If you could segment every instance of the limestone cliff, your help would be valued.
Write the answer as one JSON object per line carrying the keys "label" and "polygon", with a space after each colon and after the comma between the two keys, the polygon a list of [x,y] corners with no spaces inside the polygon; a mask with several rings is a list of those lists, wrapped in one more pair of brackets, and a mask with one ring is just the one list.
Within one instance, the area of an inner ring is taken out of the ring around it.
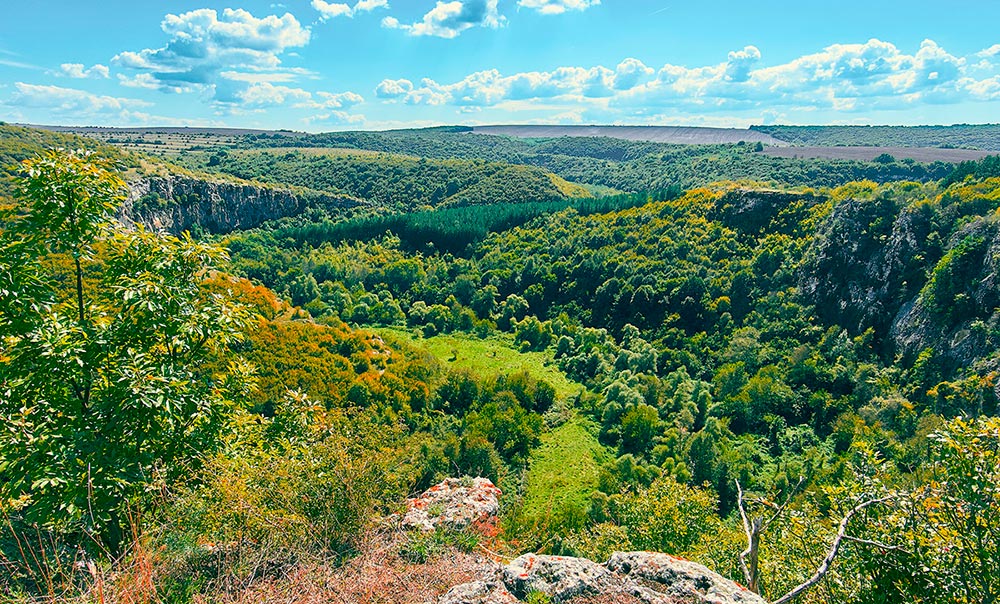
{"label": "limestone cliff", "polygon": [[166,231],[177,234],[199,225],[205,232],[219,234],[256,227],[269,220],[298,215],[310,207],[322,207],[326,209],[343,209],[358,205],[359,201],[346,197],[339,197],[317,192],[302,192],[238,181],[216,181],[181,175],[145,176],[129,182],[129,195],[119,211],[119,218],[127,224],[141,223],[149,228]]}
{"label": "limestone cliff", "polygon": [[1000,270],[1000,227],[995,216],[958,215],[962,208],[935,208],[927,204],[905,205],[883,198],[842,200],[819,229],[799,271],[800,292],[815,306],[815,311],[826,323],[844,325],[854,336],[871,327],[886,357],[902,357],[908,364],[924,349],[932,349],[940,357],[945,374],[959,368],[977,365],[997,368],[996,352],[1000,346],[1000,285],[997,275]]}

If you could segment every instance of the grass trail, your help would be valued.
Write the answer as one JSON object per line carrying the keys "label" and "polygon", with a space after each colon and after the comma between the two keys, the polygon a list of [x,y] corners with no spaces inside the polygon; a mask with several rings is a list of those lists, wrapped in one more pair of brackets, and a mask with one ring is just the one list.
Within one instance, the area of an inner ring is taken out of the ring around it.
{"label": "grass trail", "polygon": [[610,455],[580,418],[576,418],[543,435],[541,446],[532,452],[530,467],[527,475],[522,514],[530,518],[541,518],[570,504],[581,511],[587,508],[589,495],[596,489],[601,465],[609,459]]}

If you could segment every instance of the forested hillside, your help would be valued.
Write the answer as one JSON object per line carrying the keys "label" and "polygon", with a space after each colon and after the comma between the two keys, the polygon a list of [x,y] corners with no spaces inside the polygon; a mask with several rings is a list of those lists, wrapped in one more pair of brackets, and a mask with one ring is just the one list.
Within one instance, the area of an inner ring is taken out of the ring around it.
{"label": "forested hillside", "polygon": [[268,152],[254,153],[223,153],[212,155],[202,167],[245,179],[278,184],[294,184],[335,194],[344,194],[367,201],[386,210],[401,211],[428,206],[543,201],[591,196],[587,190],[536,168],[494,162],[420,159],[400,156],[309,153],[290,151],[277,154]]}
{"label": "forested hillside", "polygon": [[[658,550],[699,562],[774,599],[811,577],[828,554],[836,561],[801,602],[983,602],[995,600],[1000,557],[998,426],[1000,179],[994,158],[962,165],[769,159],[749,145],[676,147],[606,139],[499,141],[491,151],[476,134],[446,130],[297,136],[294,148],[192,150],[158,166],[172,180],[190,169],[358,202],[352,208],[263,196],[265,204],[204,203],[202,199],[147,197],[144,205],[187,208],[193,236],[136,229],[115,219],[130,196],[118,157],[54,151],[13,169],[15,202],[0,219],[0,415],[0,595],[15,601],[93,599],[176,602],[333,599],[351,590],[352,563],[391,559],[399,590],[448,590],[441,578],[406,583],[472,551],[509,559],[528,551],[606,559],[613,551]],[[487,476],[505,493],[499,522],[467,531],[400,534],[386,528],[406,498],[448,477]],[[236,216],[227,229],[209,228],[226,212],[249,213],[267,205],[270,215]],[[351,146],[379,153],[310,149],[310,144]],[[255,133],[244,146],[281,144],[282,140]],[[756,538],[754,572],[739,563]]]}

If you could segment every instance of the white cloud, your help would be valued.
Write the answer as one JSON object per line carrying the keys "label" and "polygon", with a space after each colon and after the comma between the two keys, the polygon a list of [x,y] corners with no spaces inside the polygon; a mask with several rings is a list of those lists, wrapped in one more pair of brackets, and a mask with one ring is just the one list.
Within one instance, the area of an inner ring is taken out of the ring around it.
{"label": "white cloud", "polygon": [[244,9],[224,9],[221,15],[212,9],[199,9],[177,15],[167,14],[160,27],[168,36],[168,42],[162,48],[123,52],[113,57],[113,63],[121,67],[137,71],[152,77],[134,81],[144,85],[155,82],[160,89],[168,92],[214,89],[217,100],[231,101],[235,92],[247,87],[234,87],[221,72],[294,73],[281,65],[280,55],[290,48],[305,46],[309,41],[311,32],[288,13],[280,17],[273,15],[257,18]]}
{"label": "white cloud", "polygon": [[393,17],[387,17],[382,20],[382,26],[391,29],[401,29],[414,36],[434,36],[444,38],[455,38],[464,31],[476,26],[496,29],[504,25],[507,19],[498,13],[498,0],[455,0],[447,2],[439,0],[434,8],[424,15],[421,21],[406,25]]}
{"label": "white cloud", "polygon": [[332,111],[327,113],[312,116],[302,120],[307,124],[322,123],[326,125],[360,125],[365,123],[366,119],[364,115],[347,113],[342,111]]}
{"label": "white cloud", "polygon": [[151,103],[134,99],[98,95],[81,90],[48,85],[39,85],[15,82],[13,94],[3,103],[10,106],[33,109],[46,109],[55,114],[68,117],[87,117],[93,114],[119,114],[125,111],[132,110],[152,105]]}
{"label": "white cloud", "polygon": [[232,102],[216,104],[220,113],[231,115],[245,115],[249,113],[257,113],[274,108],[281,107],[325,113],[306,119],[318,121],[335,121],[339,123],[352,123],[357,120],[350,114],[340,110],[349,109],[364,102],[364,97],[351,91],[334,93],[324,91],[312,92],[299,88],[273,84],[269,82],[253,82],[243,89],[232,92]]}
{"label": "white cloud", "polygon": [[537,10],[542,14],[561,14],[571,10],[583,11],[589,8],[600,4],[600,0],[518,0],[518,6]]}
{"label": "white cloud", "polygon": [[380,98],[391,99],[396,99],[401,98],[413,90],[414,87],[412,82],[406,79],[400,79],[396,80],[390,79],[384,79],[375,89],[376,96]]}
{"label": "white cloud", "polygon": [[85,64],[75,63],[63,63],[60,67],[59,75],[80,79],[85,78],[106,79],[110,77],[109,69],[106,65],[96,64],[89,68],[85,68]]}
{"label": "white cloud", "polygon": [[976,56],[986,58],[994,57],[1000,54],[1000,44],[994,44],[994,45],[977,53]]}
{"label": "white cloud", "polygon": [[388,0],[359,0],[353,7],[346,3],[328,2],[324,0],[312,0],[311,5],[313,8],[321,13],[320,20],[324,21],[333,18],[343,16],[352,17],[361,12],[369,12],[377,8],[389,8]]}
{"label": "white cloud", "polygon": [[250,108],[283,105],[287,103],[309,101],[312,96],[309,92],[302,89],[272,84],[268,82],[252,83],[248,88],[236,94],[241,101],[240,105],[245,108]]}
{"label": "white cloud", "polygon": [[582,106],[614,112],[619,116],[654,116],[674,113],[671,108],[685,108],[686,112],[709,113],[833,109],[847,111],[902,108],[931,103],[945,103],[1000,99],[1000,59],[1000,53],[981,52],[974,66],[967,58],[952,55],[932,40],[925,40],[915,52],[908,53],[887,42],[874,39],[858,44],[836,44],[781,64],[766,65],[761,51],[755,45],[732,51],[722,63],[699,66],[664,65],[655,70],[636,58],[627,58],[613,68],[598,65],[591,67],[566,66],[549,71],[522,72],[506,75],[494,69],[476,72],[449,84],[424,78],[418,86],[407,80],[384,80],[375,90],[379,98],[429,105],[451,105],[460,109],[494,107],[528,100],[558,105],[565,117],[581,113],[566,113]]}
{"label": "white cloud", "polygon": [[350,91],[338,93],[333,93],[321,91],[314,94],[310,94],[307,98],[294,105],[295,108],[316,110],[347,109],[363,103],[365,99],[360,95]]}

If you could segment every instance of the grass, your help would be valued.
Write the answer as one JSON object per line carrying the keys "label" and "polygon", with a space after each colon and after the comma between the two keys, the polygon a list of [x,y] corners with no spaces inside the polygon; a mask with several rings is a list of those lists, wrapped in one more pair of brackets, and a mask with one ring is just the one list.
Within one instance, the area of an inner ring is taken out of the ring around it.
{"label": "grass", "polygon": [[541,444],[532,454],[526,482],[522,514],[530,518],[542,518],[554,511],[571,507],[581,510],[587,509],[590,494],[597,488],[600,466],[610,458],[610,453],[600,444],[583,419],[576,418],[543,435]]}
{"label": "grass", "polygon": [[494,336],[485,340],[462,334],[444,334],[424,338],[406,329],[394,328],[376,328],[375,332],[386,339],[394,339],[417,349],[426,351],[448,366],[468,371],[478,376],[486,378],[526,371],[533,377],[547,382],[554,387],[558,398],[565,399],[576,395],[583,390],[584,386],[570,380],[555,365],[550,352],[520,352],[510,336]]}

